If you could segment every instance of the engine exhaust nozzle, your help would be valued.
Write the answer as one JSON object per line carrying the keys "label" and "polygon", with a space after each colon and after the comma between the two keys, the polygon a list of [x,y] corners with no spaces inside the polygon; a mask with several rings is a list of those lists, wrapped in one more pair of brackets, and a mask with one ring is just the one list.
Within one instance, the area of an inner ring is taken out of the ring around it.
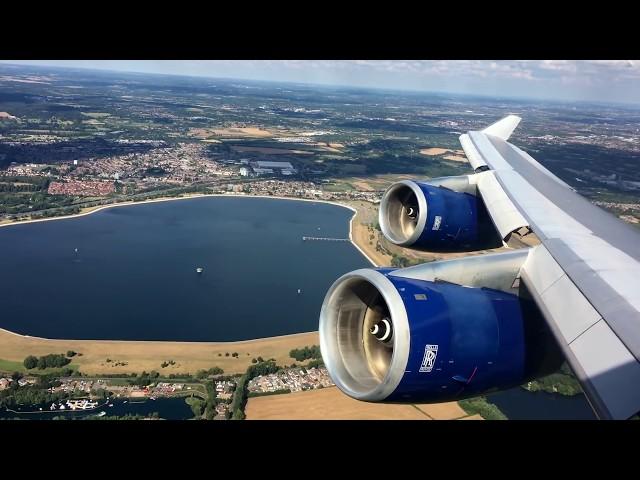
{"label": "engine exhaust nozzle", "polygon": [[395,244],[402,246],[409,246],[416,242],[425,227],[427,216],[427,203],[424,194],[415,182],[407,180],[395,183],[387,189],[382,198],[379,211],[379,221],[380,227],[385,237]]}
{"label": "engine exhaust nozzle", "polygon": [[368,401],[382,401],[393,392],[402,379],[408,359],[410,342],[409,322],[403,300],[393,283],[382,273],[372,269],[361,269],[346,274],[336,280],[327,293],[321,309],[319,330],[321,350],[325,365],[334,383],[346,394],[356,399]]}

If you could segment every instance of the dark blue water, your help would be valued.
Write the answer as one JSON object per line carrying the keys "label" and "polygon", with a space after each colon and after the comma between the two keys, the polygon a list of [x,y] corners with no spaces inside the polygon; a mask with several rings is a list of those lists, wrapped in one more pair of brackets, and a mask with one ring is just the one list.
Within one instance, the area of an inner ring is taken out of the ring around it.
{"label": "dark blue water", "polygon": [[[302,236],[348,237],[350,210],[329,204],[270,199],[209,197],[107,209],[84,217],[0,228],[0,327],[23,334],[51,338],[88,339],[203,341],[235,341],[317,330],[320,306],[328,288],[335,279],[347,271],[371,265],[350,242],[302,241]],[[196,267],[204,267],[204,274],[196,274]]]}
{"label": "dark blue water", "polygon": [[487,395],[487,400],[495,405],[511,420],[592,420],[596,418],[584,395],[565,396],[557,394],[553,394],[542,391],[530,392],[520,387]]}
{"label": "dark blue water", "polygon": [[[141,415],[146,416],[152,413],[157,412],[160,418],[170,420],[185,420],[193,417],[193,413],[189,405],[188,406],[183,398],[159,398],[156,400],[148,400],[141,402],[135,402],[119,400],[110,401],[114,407],[102,406],[91,411],[46,411],[50,405],[42,406],[44,411],[41,413],[14,413],[0,408],[0,419],[11,419],[50,420],[56,417],[61,417],[67,419],[72,419],[93,417],[101,411],[105,411],[107,416]],[[37,406],[31,408],[37,410]]]}

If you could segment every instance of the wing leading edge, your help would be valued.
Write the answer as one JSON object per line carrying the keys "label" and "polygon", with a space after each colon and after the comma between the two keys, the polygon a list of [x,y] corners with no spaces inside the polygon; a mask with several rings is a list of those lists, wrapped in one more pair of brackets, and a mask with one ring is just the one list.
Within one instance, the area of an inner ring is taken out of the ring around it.
{"label": "wing leading edge", "polygon": [[636,287],[640,272],[640,234],[610,214],[593,205],[530,156],[507,141],[520,120],[519,116],[509,116],[482,131],[473,131],[460,137],[461,144],[478,177],[477,185],[495,225],[503,237],[524,226],[534,231],[543,244],[533,248],[521,271],[521,277],[535,299],[578,378],[596,414],[601,418],[623,419],[640,412],[640,290]]}

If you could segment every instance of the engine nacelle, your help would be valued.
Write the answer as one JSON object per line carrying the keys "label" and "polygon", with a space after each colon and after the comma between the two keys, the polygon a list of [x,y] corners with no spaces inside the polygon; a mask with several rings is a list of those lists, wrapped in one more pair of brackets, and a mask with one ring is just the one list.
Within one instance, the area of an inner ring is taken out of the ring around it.
{"label": "engine nacelle", "polygon": [[469,177],[446,177],[425,182],[407,180],[396,183],[389,187],[382,198],[379,211],[379,224],[383,233],[391,242],[400,246],[423,250],[443,252],[480,250],[502,246],[502,241],[493,224],[481,198],[476,193],[476,186],[469,183]]}
{"label": "engine nacelle", "polygon": [[[534,302],[522,296],[522,287],[512,287],[514,293],[493,288],[470,287],[438,280],[437,275],[448,272],[457,278],[499,285],[512,285],[514,268],[509,267],[520,253],[487,255],[471,264],[464,259],[433,263],[405,269],[362,269],[351,272],[338,279],[327,292],[320,314],[320,342],[323,359],[332,379],[344,393],[359,400],[401,402],[439,402],[455,400],[519,385],[533,378],[556,371],[562,363],[562,355]],[[502,276],[495,274],[496,270],[502,270]]]}

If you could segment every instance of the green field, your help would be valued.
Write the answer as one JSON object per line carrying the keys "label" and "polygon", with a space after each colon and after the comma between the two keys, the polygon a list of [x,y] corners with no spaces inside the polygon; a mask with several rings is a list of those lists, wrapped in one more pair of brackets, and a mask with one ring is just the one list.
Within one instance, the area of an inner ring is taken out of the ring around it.
{"label": "green field", "polygon": [[[8,360],[0,359],[0,372],[12,374],[11,373],[15,372],[26,373],[36,375],[57,374],[61,373],[64,369],[59,368],[55,368],[39,369],[35,368],[30,370],[27,370],[22,362],[12,361]],[[78,365],[72,362],[64,367],[66,369],[70,369],[77,371],[79,367]]]}

